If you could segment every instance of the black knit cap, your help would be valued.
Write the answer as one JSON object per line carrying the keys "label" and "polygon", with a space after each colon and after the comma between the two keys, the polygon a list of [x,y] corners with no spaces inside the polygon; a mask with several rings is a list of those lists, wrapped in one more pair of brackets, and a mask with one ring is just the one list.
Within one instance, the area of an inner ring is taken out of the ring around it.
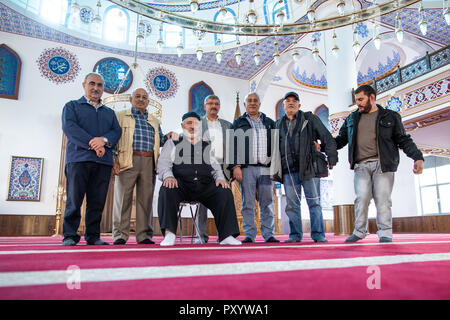
{"label": "black knit cap", "polygon": [[190,112],[185,113],[182,117],[182,121],[184,121],[186,118],[193,117],[197,118],[200,122],[201,119],[200,116],[195,112],[192,111]]}
{"label": "black knit cap", "polygon": [[284,100],[291,96],[295,98],[298,102],[299,100],[299,95],[295,92],[289,92],[285,94],[284,99]]}

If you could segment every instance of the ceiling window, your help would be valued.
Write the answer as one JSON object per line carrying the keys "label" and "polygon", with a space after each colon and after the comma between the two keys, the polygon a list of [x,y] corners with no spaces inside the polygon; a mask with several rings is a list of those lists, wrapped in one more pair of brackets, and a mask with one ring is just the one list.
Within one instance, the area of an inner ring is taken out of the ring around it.
{"label": "ceiling window", "polygon": [[168,24],[164,24],[163,31],[163,36],[164,46],[168,48],[176,48],[181,42],[184,46],[184,32],[183,28],[175,25]]}
{"label": "ceiling window", "polygon": [[105,10],[104,17],[103,34],[103,38],[108,41],[124,43],[128,41],[129,25],[129,17],[127,11],[122,9],[117,6],[110,6]]}
{"label": "ceiling window", "polygon": [[65,24],[66,20],[66,16],[68,12],[68,0],[42,0],[41,3],[39,13],[42,18],[49,22],[56,24]]}

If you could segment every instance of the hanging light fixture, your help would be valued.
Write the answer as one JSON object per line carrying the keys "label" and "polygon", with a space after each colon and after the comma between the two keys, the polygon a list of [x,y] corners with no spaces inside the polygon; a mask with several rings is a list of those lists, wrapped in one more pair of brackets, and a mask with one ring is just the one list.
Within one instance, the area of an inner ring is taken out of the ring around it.
{"label": "hanging light fixture", "polygon": [[136,38],[139,43],[142,44],[144,42],[145,36],[146,25],[144,24],[142,20],[139,20],[138,26],[137,29],[137,34]]}
{"label": "hanging light fixture", "polygon": [[276,37],[275,39],[275,44],[274,42],[275,49],[275,53],[273,55],[274,63],[277,65],[279,65],[280,59],[280,55],[278,49],[278,45],[279,45]]}
{"label": "hanging light fixture", "polygon": [[402,26],[402,22],[399,13],[397,13],[396,20],[397,28],[396,26],[395,32],[397,40],[401,43],[403,41],[404,33]]}
{"label": "hanging light fixture", "polygon": [[101,33],[101,27],[102,19],[100,15],[101,0],[98,0],[97,5],[97,13],[93,19],[92,24],[94,28],[94,32],[97,33],[98,36],[101,36],[100,31]]}
{"label": "hanging light fixture", "polygon": [[225,18],[228,12],[226,8],[223,6],[219,9],[219,14],[223,17],[221,18]]}
{"label": "hanging light fixture", "polygon": [[356,28],[354,26],[353,37],[353,42],[352,47],[355,55],[357,55],[361,47],[359,42],[357,38],[358,33],[357,32]]}
{"label": "hanging light fixture", "polygon": [[256,66],[258,66],[261,60],[261,58],[260,54],[258,50],[259,43],[257,38],[256,37],[255,46],[255,52],[253,54],[253,59],[255,63]]}
{"label": "hanging light fixture", "polygon": [[222,51],[220,45],[221,47],[221,41],[219,37],[217,40],[217,42],[218,48],[215,55],[216,59],[216,61],[219,65],[221,63],[222,59]]}
{"label": "hanging light fixture", "polygon": [[341,16],[343,16],[345,13],[345,2],[344,0],[340,0],[337,5],[338,14]]}
{"label": "hanging light fixture", "polygon": [[76,2],[78,1],[74,0],[71,5],[70,11],[70,15],[75,17],[77,15],[80,13],[80,5]]}
{"label": "hanging light fixture", "polygon": [[[281,7],[280,11],[277,12],[275,16],[275,23],[279,25],[280,25],[281,29],[282,28],[285,21],[286,17],[285,13],[283,9],[285,8],[283,7]],[[279,0],[278,2],[280,6],[283,6],[283,0]]]}
{"label": "hanging light fixture", "polygon": [[308,20],[311,24],[314,23],[315,19],[315,9],[311,7],[310,7],[307,12],[307,16]]}
{"label": "hanging light fixture", "polygon": [[249,6],[250,8],[246,15],[246,19],[249,24],[253,26],[254,25],[256,24],[257,20],[257,15],[255,10],[254,9],[254,0],[250,0],[249,2]]}
{"label": "hanging light fixture", "polygon": [[183,52],[184,47],[182,43],[180,42],[176,48],[177,53],[178,57],[181,57]]}
{"label": "hanging light fixture", "polygon": [[157,41],[157,49],[159,53],[161,53],[163,48],[164,43],[162,39],[163,29],[163,23],[160,24],[159,33],[160,35],[158,40]]}
{"label": "hanging light fixture", "polygon": [[381,46],[381,38],[378,34],[373,38],[373,42],[376,49],[379,50]]}
{"label": "hanging light fixture", "polygon": [[300,55],[298,50],[296,49],[294,49],[291,55],[292,55],[292,59],[293,57],[294,62],[298,62],[300,58]]}
{"label": "hanging light fixture", "polygon": [[190,8],[192,13],[194,13],[198,11],[199,5],[198,0],[191,0],[190,3]]}
{"label": "hanging light fixture", "polygon": [[319,61],[319,51],[317,47],[314,47],[312,51],[312,54],[314,61],[317,61],[315,62]]}
{"label": "hanging light fixture", "polygon": [[202,58],[203,54],[203,49],[200,47],[198,47],[196,51],[196,56],[198,61],[200,62]]}
{"label": "hanging light fixture", "polygon": [[419,9],[419,14],[421,18],[421,19],[419,22],[419,28],[423,36],[424,36],[427,34],[427,30],[428,24],[425,18],[425,12],[424,12],[422,3],[421,2]]}
{"label": "hanging light fixture", "polygon": [[333,54],[333,56],[337,57],[339,54],[339,48],[336,42],[337,36],[335,30],[333,30],[333,37],[332,35],[334,45],[333,46],[331,50],[332,54]]}
{"label": "hanging light fixture", "polygon": [[237,65],[240,66],[241,62],[242,55],[239,47],[235,53],[235,60]]}

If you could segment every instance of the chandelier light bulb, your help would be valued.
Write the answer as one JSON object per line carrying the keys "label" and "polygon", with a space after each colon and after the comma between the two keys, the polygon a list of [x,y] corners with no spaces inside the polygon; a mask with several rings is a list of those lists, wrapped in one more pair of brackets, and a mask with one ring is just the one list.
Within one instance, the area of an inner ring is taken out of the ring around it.
{"label": "chandelier light bulb", "polygon": [[275,52],[273,55],[274,63],[277,65],[279,65],[280,56],[278,52]]}
{"label": "chandelier light bulb", "polygon": [[279,27],[283,27],[284,21],[285,19],[285,15],[284,11],[280,10],[282,11],[280,11],[276,14],[275,19],[277,24],[281,26]]}
{"label": "chandelier light bulb", "polygon": [[144,40],[144,35],[141,33],[139,33],[136,37],[136,38],[138,42],[138,43],[142,44]]}
{"label": "chandelier light bulb", "polygon": [[200,62],[202,58],[203,54],[203,52],[202,48],[198,47],[200,48],[197,48],[196,53],[197,60]]}
{"label": "chandelier light bulb", "polygon": [[427,27],[428,25],[426,20],[425,19],[421,19],[419,23],[419,27],[422,34],[424,37],[427,33]]}
{"label": "chandelier light bulb", "polygon": [[345,13],[345,2],[344,0],[340,0],[338,4],[337,5],[338,14],[341,16],[343,16]]}
{"label": "chandelier light bulb", "polygon": [[223,51],[220,50],[216,51],[216,60],[218,64],[220,64],[222,60],[222,52]]}
{"label": "chandelier light bulb", "polygon": [[319,59],[319,51],[317,47],[314,47],[312,51],[312,55],[315,62],[316,60],[316,63]]}
{"label": "chandelier light bulb", "polygon": [[253,55],[253,58],[256,65],[258,66],[261,60],[261,57],[258,51],[255,51]]}
{"label": "chandelier light bulb", "polygon": [[373,41],[374,45],[377,50],[379,50],[381,46],[381,38],[378,34],[374,37]]}
{"label": "chandelier light bulb", "polygon": [[404,35],[403,29],[404,28],[400,27],[398,28],[397,28],[395,32],[397,40],[401,43],[402,43]]}
{"label": "chandelier light bulb", "polygon": [[310,23],[312,24],[315,20],[315,9],[313,9],[312,7],[308,9],[307,13],[307,17]]}
{"label": "chandelier light bulb", "polygon": [[292,53],[292,57],[294,61],[294,62],[298,62],[300,58],[300,54],[299,54],[298,50],[295,49]]}
{"label": "chandelier light bulb", "polygon": [[198,12],[197,11],[199,7],[199,5],[198,0],[191,0],[190,3],[190,8],[192,13]]}
{"label": "chandelier light bulb", "polygon": [[445,8],[443,11],[443,14],[447,25],[449,26],[450,24],[450,10],[449,8]]}
{"label": "chandelier light bulb", "polygon": [[251,9],[251,10],[248,11],[247,16],[248,23],[253,26],[256,22],[257,20],[257,16],[255,11]]}
{"label": "chandelier light bulb", "polygon": [[331,51],[333,55],[333,56],[338,57],[339,53],[339,48],[336,43],[335,45],[334,43],[334,45],[331,50]]}
{"label": "chandelier light bulb", "polygon": [[80,6],[77,2],[76,0],[72,3],[70,10],[71,10],[70,13],[73,17],[74,16],[80,13]]}
{"label": "chandelier light bulb", "polygon": [[355,54],[355,55],[359,52],[360,48],[360,44],[358,40],[355,40],[353,43],[352,47]]}
{"label": "chandelier light bulb", "polygon": [[184,48],[182,43],[180,43],[177,47],[176,49],[178,57],[181,57]]}
{"label": "chandelier light bulb", "polygon": [[163,43],[164,44],[162,39],[160,37],[157,41],[157,46],[158,52],[162,52],[163,47]]}
{"label": "chandelier light bulb", "polygon": [[237,65],[240,66],[241,62],[242,55],[241,54],[240,50],[238,49],[235,53],[235,60]]}
{"label": "chandelier light bulb", "polygon": [[228,12],[226,8],[222,6],[219,10],[219,14],[224,18],[226,17],[227,13]]}

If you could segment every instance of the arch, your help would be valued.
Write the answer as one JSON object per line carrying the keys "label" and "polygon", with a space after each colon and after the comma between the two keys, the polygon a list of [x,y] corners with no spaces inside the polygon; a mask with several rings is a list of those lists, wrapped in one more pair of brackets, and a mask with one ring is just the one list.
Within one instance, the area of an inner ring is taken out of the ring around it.
{"label": "arch", "polygon": [[194,111],[202,117],[206,114],[204,107],[204,99],[209,95],[214,93],[211,87],[204,82],[205,81],[200,81],[191,86],[189,93],[189,102],[188,111]]}
{"label": "arch", "polygon": [[319,117],[319,118],[328,130],[330,130],[329,115],[329,110],[327,106],[323,104],[319,106],[314,110],[314,114]]}
{"label": "arch", "polygon": [[[276,24],[275,21],[275,15],[280,11],[284,9],[285,9],[286,19],[290,18],[289,6],[288,5],[287,0],[283,0],[283,6],[280,7],[278,0],[264,0],[264,7],[263,5],[264,16],[266,24]],[[271,21],[269,18],[270,15]]]}
{"label": "arch", "polygon": [[12,49],[5,44],[1,44],[0,47],[0,98],[4,98],[9,99],[18,100],[19,89],[21,70],[21,60],[18,54]]}
{"label": "arch", "polygon": [[284,99],[283,98],[279,100],[278,101],[275,106],[275,107],[276,121],[285,115],[284,107],[283,109],[283,103]]}
{"label": "arch", "polygon": [[[104,14],[102,33],[102,38],[109,41],[114,41],[122,43],[128,43],[130,26],[130,19],[128,11],[124,9],[117,5],[112,5],[105,9]],[[109,18],[109,16],[118,10],[119,14],[120,13],[124,14],[125,20],[120,21],[117,17]]]}

